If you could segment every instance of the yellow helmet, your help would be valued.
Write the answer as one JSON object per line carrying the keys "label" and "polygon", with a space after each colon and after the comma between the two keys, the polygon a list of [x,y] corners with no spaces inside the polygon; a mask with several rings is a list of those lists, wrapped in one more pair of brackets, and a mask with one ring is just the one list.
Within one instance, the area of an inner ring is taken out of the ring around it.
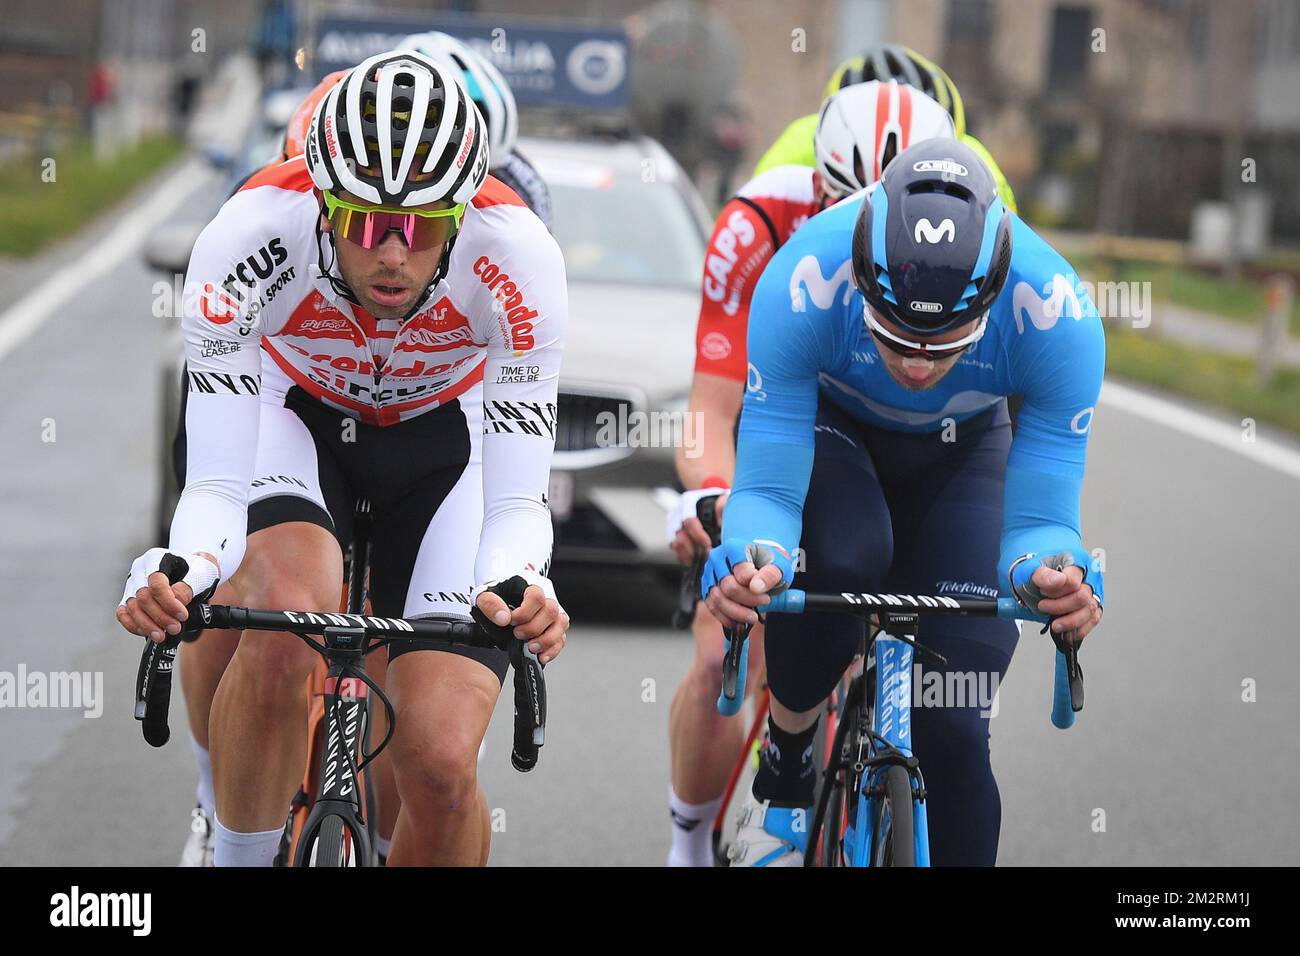
{"label": "yellow helmet", "polygon": [[868,49],[863,55],[848,58],[836,67],[824,89],[823,100],[841,88],[870,80],[886,81],[892,79],[918,88],[935,100],[951,115],[959,138],[965,135],[965,119],[962,99],[954,83],[942,68],[910,48],[899,44],[883,44]]}

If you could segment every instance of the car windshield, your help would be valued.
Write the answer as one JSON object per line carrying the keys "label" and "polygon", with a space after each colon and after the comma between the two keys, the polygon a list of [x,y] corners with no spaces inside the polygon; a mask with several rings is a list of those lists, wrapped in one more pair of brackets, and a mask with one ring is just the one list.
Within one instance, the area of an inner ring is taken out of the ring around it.
{"label": "car windshield", "polygon": [[639,177],[623,176],[596,165],[537,162],[538,171],[547,182],[552,197],[553,232],[562,249],[569,280],[698,287],[704,253],[703,238],[682,195],[669,183],[643,182]]}

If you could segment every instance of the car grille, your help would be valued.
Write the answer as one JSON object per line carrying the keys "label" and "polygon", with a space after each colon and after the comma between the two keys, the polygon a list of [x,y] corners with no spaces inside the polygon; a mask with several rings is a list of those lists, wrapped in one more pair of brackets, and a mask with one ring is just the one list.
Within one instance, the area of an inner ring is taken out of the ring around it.
{"label": "car grille", "polygon": [[627,398],[587,395],[561,392],[558,397],[556,451],[580,451],[598,448],[597,436],[600,429],[601,413],[611,413],[616,423],[620,417],[620,408],[626,408],[623,418],[633,410],[633,403]]}

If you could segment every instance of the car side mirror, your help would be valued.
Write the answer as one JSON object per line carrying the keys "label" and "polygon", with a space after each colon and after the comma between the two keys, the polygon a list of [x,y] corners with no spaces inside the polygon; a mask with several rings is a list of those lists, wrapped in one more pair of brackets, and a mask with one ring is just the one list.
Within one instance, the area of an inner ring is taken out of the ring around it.
{"label": "car side mirror", "polygon": [[187,270],[192,249],[205,224],[197,222],[167,223],[158,227],[150,234],[143,247],[142,256],[148,266],[167,275],[184,275]]}

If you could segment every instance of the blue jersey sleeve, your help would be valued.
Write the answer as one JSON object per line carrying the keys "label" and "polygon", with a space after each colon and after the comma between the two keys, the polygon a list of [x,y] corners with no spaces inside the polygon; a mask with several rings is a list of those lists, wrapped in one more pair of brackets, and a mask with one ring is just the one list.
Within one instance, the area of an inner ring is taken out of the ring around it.
{"label": "blue jersey sleeve", "polygon": [[814,428],[818,404],[819,374],[834,343],[834,310],[841,309],[854,290],[842,249],[837,256],[822,256],[831,263],[824,272],[814,243],[790,241],[774,256],[757,284],[751,305],[747,344],[749,368],[739,434],[734,488],[724,512],[723,539],[774,542],[792,556],[799,543],[803,507],[812,471],[814,448]]}
{"label": "blue jersey sleeve", "polygon": [[1079,502],[1089,434],[1104,372],[1105,346],[1103,325],[1090,297],[1067,262],[1019,221],[1014,238],[1016,265],[1000,306],[1013,309],[1006,346],[1013,390],[1024,396],[1008,461],[1004,503],[1004,521],[998,570],[1000,585],[1006,592],[1009,568],[1017,557],[1031,552],[1041,556],[1067,550],[1084,569],[1091,584],[1094,574],[1081,540]]}

